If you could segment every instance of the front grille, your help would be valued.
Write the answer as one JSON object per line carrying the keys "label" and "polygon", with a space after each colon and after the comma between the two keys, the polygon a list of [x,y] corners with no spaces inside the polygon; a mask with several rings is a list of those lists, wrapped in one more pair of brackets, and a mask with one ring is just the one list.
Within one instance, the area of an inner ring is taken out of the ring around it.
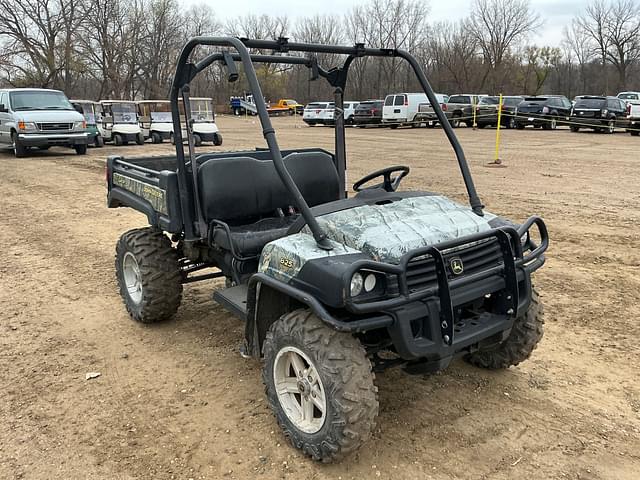
{"label": "front grille", "polygon": [[[497,239],[493,238],[468,245],[457,247],[443,251],[448,279],[460,278],[480,272],[502,264],[502,253]],[[408,290],[412,292],[437,286],[437,277],[434,258],[429,255],[412,259],[408,264],[406,274]],[[454,258],[461,259],[464,271],[457,275],[453,273],[451,263]]]}
{"label": "front grille", "polygon": [[73,123],[37,123],[37,126],[40,131],[69,131],[73,129]]}

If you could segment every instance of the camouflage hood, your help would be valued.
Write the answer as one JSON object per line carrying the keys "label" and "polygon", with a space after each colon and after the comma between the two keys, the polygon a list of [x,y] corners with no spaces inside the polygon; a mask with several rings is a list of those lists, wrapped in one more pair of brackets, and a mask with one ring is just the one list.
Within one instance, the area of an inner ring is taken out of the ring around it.
{"label": "camouflage hood", "polygon": [[404,199],[381,205],[366,205],[318,217],[318,222],[330,239],[349,248],[362,252],[374,260],[397,264],[404,253],[417,248],[432,245],[488,230],[492,227],[488,224],[495,216],[488,213],[481,217],[473,213],[470,207],[461,205],[445,197],[439,196],[423,196]]}
{"label": "camouflage hood", "polygon": [[486,212],[483,218],[474,214],[469,207],[461,205],[443,196],[422,196],[404,199],[381,205],[366,205],[316,217],[319,223],[328,236],[334,248],[330,251],[319,249],[307,226],[300,233],[284,237],[267,244],[262,252],[259,271],[284,281],[289,281],[295,277],[306,263],[312,260],[344,255],[363,254],[373,260],[398,264],[402,255],[413,249],[436,244],[491,229],[490,223],[496,216]]}

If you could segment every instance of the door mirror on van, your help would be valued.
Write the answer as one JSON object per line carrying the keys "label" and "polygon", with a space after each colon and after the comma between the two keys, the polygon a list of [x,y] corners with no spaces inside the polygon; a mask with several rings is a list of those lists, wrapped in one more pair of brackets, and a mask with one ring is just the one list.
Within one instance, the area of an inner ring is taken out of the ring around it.
{"label": "door mirror on van", "polygon": [[6,108],[4,104],[0,104],[0,113],[8,113],[8,109]]}

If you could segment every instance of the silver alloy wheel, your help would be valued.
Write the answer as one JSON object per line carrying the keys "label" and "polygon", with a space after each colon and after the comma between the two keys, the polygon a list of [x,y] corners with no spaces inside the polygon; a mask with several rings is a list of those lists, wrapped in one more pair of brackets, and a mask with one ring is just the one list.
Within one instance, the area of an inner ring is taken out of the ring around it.
{"label": "silver alloy wheel", "polygon": [[554,130],[557,128],[557,122],[556,118],[552,118],[551,123],[551,129]]}
{"label": "silver alloy wheel", "polygon": [[134,304],[139,304],[143,298],[141,276],[138,263],[131,251],[124,254],[122,266],[123,272],[123,276],[128,294]]}
{"label": "silver alloy wheel", "polygon": [[291,346],[287,346],[280,349],[273,364],[273,375],[275,388],[279,402],[287,417],[296,428],[308,434],[316,433],[323,427],[326,418],[327,406],[325,391],[320,377],[316,368],[307,355],[297,348]]}
{"label": "silver alloy wheel", "polygon": [[611,119],[608,123],[608,130],[611,134],[615,132],[615,122],[612,120]]}

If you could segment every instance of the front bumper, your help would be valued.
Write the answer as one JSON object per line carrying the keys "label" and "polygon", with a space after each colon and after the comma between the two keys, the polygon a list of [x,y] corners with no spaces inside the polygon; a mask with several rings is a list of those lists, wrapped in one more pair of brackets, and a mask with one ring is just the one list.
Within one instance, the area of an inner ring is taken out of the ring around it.
{"label": "front bumper", "polygon": [[[351,279],[356,271],[370,271],[397,278],[397,287],[384,298],[361,302],[348,298],[345,302],[346,320],[335,318],[314,296],[260,273],[253,276],[250,283],[265,283],[308,305],[324,322],[339,331],[361,333],[385,328],[398,355],[405,361],[424,360],[442,369],[456,356],[484,345],[498,342],[509,334],[515,319],[528,309],[531,299],[531,274],[544,264],[549,241],[546,226],[540,217],[531,217],[519,228],[505,226],[440,244],[411,251],[404,255],[398,265],[365,260],[355,261],[344,273],[344,279]],[[461,247],[480,244],[486,241],[495,241],[499,263],[459,276],[452,275],[450,266],[451,254],[462,257]],[[426,258],[433,259],[435,280],[424,287],[412,288],[408,282],[409,262]],[[541,241],[539,246],[529,239],[527,254],[523,252],[520,240],[535,225],[538,229]],[[487,298],[491,308],[477,310],[468,306]]]}
{"label": "front bumper", "polygon": [[88,142],[88,135],[85,131],[81,133],[29,133],[25,134],[21,133],[18,136],[20,142],[27,147],[62,146],[86,145]]}

